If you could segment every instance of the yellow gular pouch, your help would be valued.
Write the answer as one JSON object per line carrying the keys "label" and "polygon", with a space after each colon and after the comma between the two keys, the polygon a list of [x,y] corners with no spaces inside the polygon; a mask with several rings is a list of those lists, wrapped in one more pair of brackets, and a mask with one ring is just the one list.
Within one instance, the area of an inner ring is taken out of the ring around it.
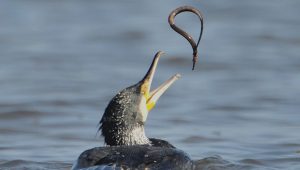
{"label": "yellow gular pouch", "polygon": [[151,99],[146,97],[147,101],[146,104],[148,111],[152,110],[154,107],[156,103],[150,100]]}
{"label": "yellow gular pouch", "polygon": [[147,91],[142,91],[144,92],[143,95],[145,97],[146,101],[146,106],[148,111],[152,110],[154,107],[156,103],[152,100],[151,99],[150,101],[151,97],[148,91],[146,90]]}
{"label": "yellow gular pouch", "polygon": [[149,94],[150,88],[149,90],[150,83],[148,82],[144,82],[141,87],[141,92],[145,98],[146,100],[146,106],[148,111],[152,110],[154,108],[155,104],[155,102],[149,99],[151,99],[150,92]]}

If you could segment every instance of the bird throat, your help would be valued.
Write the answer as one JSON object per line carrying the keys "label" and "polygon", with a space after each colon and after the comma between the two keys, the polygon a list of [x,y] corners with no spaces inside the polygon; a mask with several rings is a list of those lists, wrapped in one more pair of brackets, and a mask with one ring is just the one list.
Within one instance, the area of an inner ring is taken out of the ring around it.
{"label": "bird throat", "polygon": [[102,133],[105,139],[105,143],[110,146],[117,146],[124,145],[128,146],[133,145],[140,145],[149,144],[150,146],[150,141],[146,136],[145,132],[144,127],[143,125],[135,125],[130,128],[123,126],[116,126],[112,127],[109,129],[103,129],[102,127]]}

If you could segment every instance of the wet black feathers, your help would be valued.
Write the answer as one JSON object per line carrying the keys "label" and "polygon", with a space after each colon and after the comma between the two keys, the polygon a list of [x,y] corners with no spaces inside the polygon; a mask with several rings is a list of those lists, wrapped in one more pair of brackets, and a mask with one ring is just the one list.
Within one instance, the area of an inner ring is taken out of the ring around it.
{"label": "wet black feathers", "polygon": [[183,152],[177,149],[156,147],[145,145],[138,145],[134,146],[125,146],[103,147],[99,147],[88,150],[82,153],[79,158],[76,169],[85,168],[96,166],[111,167],[121,167],[125,169],[144,169],[146,168],[158,170],[173,169],[194,169],[195,166],[193,161]]}

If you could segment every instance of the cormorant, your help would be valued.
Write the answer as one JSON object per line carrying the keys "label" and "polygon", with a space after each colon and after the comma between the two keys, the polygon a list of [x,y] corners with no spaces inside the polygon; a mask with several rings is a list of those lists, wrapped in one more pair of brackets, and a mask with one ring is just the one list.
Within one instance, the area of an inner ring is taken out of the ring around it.
{"label": "cormorant", "polygon": [[101,124],[99,129],[103,135],[105,143],[109,146],[105,147],[99,147],[88,150],[82,153],[79,157],[76,164],[73,166],[73,170],[84,168],[104,168],[113,169],[115,168],[132,169],[193,169],[195,166],[194,162],[182,151],[176,148],[168,142],[164,140],[147,137],[144,130],[144,126],[149,112],[155,105],[160,96],[180,77],[179,73],[173,76],[157,88],[151,91],[150,90],[151,85],[158,61],[163,52],[159,51],[155,56],[147,73],[141,81],[121,91],[111,100],[106,108],[100,123]]}
{"label": "cormorant", "polygon": [[[159,51],[156,54],[148,71],[142,80],[136,84],[122,90],[112,99],[106,108],[100,123],[100,129],[101,133],[107,146],[105,147],[98,147],[87,150],[82,153],[72,168],[73,170],[84,169],[88,170],[113,169],[141,169],[164,170],[170,169],[174,170],[191,169],[200,169],[200,162],[191,160],[187,154],[176,148],[168,142],[162,139],[148,138],[145,134],[144,126],[149,112],[155,105],[160,96],[180,77],[179,73],[173,76],[157,88],[151,91],[150,89],[153,78],[159,59],[163,52]],[[182,6],[171,12],[169,16],[169,23],[171,28],[188,40],[193,49],[193,70],[197,59],[197,49],[202,36],[203,26],[203,18],[201,12],[194,8],[189,6]],[[201,22],[201,31],[197,44],[190,35],[175,25],[174,20],[175,16],[180,13],[186,11],[193,12],[198,16]]]}

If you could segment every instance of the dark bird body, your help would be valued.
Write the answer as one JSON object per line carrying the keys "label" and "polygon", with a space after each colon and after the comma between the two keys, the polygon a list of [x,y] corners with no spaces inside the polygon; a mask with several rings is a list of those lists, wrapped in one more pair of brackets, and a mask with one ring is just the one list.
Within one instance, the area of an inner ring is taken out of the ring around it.
{"label": "dark bird body", "polygon": [[182,170],[186,169],[187,170],[196,169],[196,163],[191,160],[188,155],[182,151],[174,148],[167,148],[157,147],[145,145],[136,145],[134,146],[121,146],[103,147],[99,147],[88,150],[82,153],[79,158],[77,164],[77,169],[82,168],[87,168],[92,167],[106,169],[140,169],[163,170]]}

